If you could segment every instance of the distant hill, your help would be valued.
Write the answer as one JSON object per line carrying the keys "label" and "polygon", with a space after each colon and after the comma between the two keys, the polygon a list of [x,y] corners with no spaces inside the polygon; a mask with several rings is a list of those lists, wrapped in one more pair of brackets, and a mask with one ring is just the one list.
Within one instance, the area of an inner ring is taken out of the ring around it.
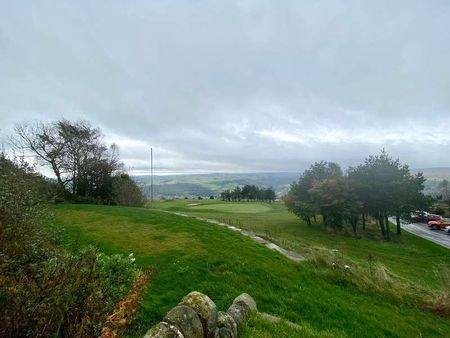
{"label": "distant hill", "polygon": [[414,173],[418,172],[422,172],[427,179],[436,179],[441,180],[445,178],[450,180],[450,167],[446,168],[426,168],[416,169],[410,170]]}
{"label": "distant hill", "polygon": [[413,173],[422,172],[427,180],[425,183],[425,188],[424,193],[432,195],[439,194],[439,186],[440,182],[444,179],[450,180],[450,168],[423,168],[411,170]]}
{"label": "distant hill", "polygon": [[[290,184],[299,177],[299,173],[285,172],[280,172],[276,173],[245,173],[241,174],[229,173],[196,174],[186,175],[174,175],[154,176],[154,198],[194,197],[199,196],[206,197],[213,195],[217,198],[223,190],[233,188],[238,185],[253,184],[258,186],[271,187],[280,195],[288,191]],[[145,194],[150,197],[150,175],[136,176],[133,177],[143,188]]]}
{"label": "distant hill", "polygon": [[[212,195],[217,197],[223,190],[233,188],[237,185],[253,184],[266,187],[273,187],[279,196],[287,192],[291,183],[299,178],[300,173],[286,172],[276,172],[274,173],[222,173],[154,176],[154,198],[196,197],[198,196],[207,197]],[[434,194],[439,193],[439,183],[445,178],[450,180],[450,168],[424,168],[411,170],[413,173],[422,172],[426,178],[425,189],[425,194]],[[150,176],[147,175],[133,177],[142,187],[146,195],[150,197]]]}

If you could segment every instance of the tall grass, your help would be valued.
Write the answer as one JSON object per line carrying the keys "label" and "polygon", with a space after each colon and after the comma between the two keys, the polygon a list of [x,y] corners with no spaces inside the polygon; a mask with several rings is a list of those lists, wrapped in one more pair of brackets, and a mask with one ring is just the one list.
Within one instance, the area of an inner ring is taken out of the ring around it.
{"label": "tall grass", "polygon": [[368,257],[367,264],[362,264],[344,257],[342,253],[335,249],[329,249],[321,247],[315,247],[310,250],[306,261],[316,267],[325,268],[328,277],[336,281],[349,283],[366,292],[370,292],[383,295],[402,303],[406,303],[413,304],[422,308],[436,313],[444,317],[450,317],[450,268],[446,265],[440,265],[436,272],[444,288],[435,291],[429,290],[417,285],[406,279],[400,277],[388,269],[384,264],[374,261],[371,256]]}

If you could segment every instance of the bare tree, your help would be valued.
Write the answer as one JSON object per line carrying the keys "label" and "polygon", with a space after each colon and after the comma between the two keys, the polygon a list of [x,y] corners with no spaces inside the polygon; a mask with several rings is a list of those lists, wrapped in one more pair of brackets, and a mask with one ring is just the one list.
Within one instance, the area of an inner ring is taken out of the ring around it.
{"label": "bare tree", "polygon": [[36,155],[39,160],[50,167],[54,173],[60,189],[66,194],[70,192],[73,196],[106,199],[112,198],[112,184],[111,175],[122,166],[119,161],[117,148],[114,144],[109,148],[103,143],[102,135],[99,129],[92,127],[85,121],[73,122],[66,120],[61,120],[56,122],[48,123],[37,122],[32,124],[25,123],[16,126],[16,137],[14,143],[16,147],[30,151]]}
{"label": "bare tree", "polygon": [[48,123],[36,122],[34,123],[24,123],[16,125],[15,130],[17,137],[13,139],[13,146],[19,149],[29,151],[35,154],[40,162],[49,165],[56,177],[58,185],[63,192],[67,184],[71,181],[71,177],[66,177],[66,173],[63,166],[64,160],[65,143],[63,138],[58,131],[57,125],[54,123]]}

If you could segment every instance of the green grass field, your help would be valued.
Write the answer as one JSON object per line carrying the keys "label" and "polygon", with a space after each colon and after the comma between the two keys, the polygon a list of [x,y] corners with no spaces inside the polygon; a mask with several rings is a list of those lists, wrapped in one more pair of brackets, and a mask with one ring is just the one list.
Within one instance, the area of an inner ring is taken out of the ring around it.
{"label": "green grass field", "polygon": [[189,210],[196,212],[205,212],[234,213],[243,213],[250,214],[261,213],[265,213],[272,210],[269,205],[253,203],[200,203],[189,203],[188,206]]}
{"label": "green grass field", "polygon": [[[356,287],[347,281],[338,278],[326,268],[317,267],[308,262],[295,263],[245,237],[224,228],[199,221],[149,209],[84,205],[58,205],[50,207],[55,215],[55,225],[65,229],[67,245],[81,246],[94,244],[107,253],[134,253],[138,265],[143,269],[153,269],[155,273],[145,294],[141,310],[126,334],[130,337],[140,337],[188,292],[195,290],[208,294],[216,303],[221,310],[225,310],[236,296],[243,292],[251,294],[256,300],[259,310],[278,316],[303,326],[303,330],[295,330],[282,323],[272,324],[260,318],[253,318],[242,331],[242,337],[287,337],[328,336],[338,337],[389,336],[417,337],[422,336],[450,336],[450,322],[428,311],[421,310],[415,305],[398,301],[390,297]],[[273,231],[273,237],[292,242],[298,241],[298,249],[306,249],[309,244],[338,247],[346,254],[364,261],[369,253],[381,260],[391,260],[396,272],[412,280],[431,281],[434,288],[440,287],[429,264],[427,269],[424,262],[449,262],[448,253],[443,249],[407,235],[401,240],[386,244],[376,240],[359,240],[306,228],[284,210],[282,205],[265,205],[262,212],[234,213],[234,205],[219,206],[207,201],[208,207],[186,206],[194,201],[156,202],[154,207],[175,210],[193,210],[212,218],[230,217],[254,230],[263,231]],[[420,256],[417,264],[412,264],[414,255]],[[249,205],[250,210],[255,210],[255,205]],[[428,272],[428,277],[419,275]]]}
{"label": "green grass field", "polygon": [[[307,254],[311,247],[319,246],[331,249],[337,249],[345,256],[362,263],[367,263],[370,255],[370,260],[381,262],[398,275],[426,288],[441,288],[442,286],[435,270],[444,264],[450,266],[450,251],[435,244],[403,231],[401,236],[394,234],[391,243],[379,239],[379,229],[375,227],[370,228],[365,232],[360,231],[360,235],[355,237],[348,233],[331,232],[325,229],[319,223],[309,227],[292,214],[288,212],[283,204],[278,202],[274,204],[250,202],[225,202],[214,200],[188,201],[184,200],[175,200],[173,201],[158,201],[154,202],[153,208],[171,211],[179,211],[192,215],[215,219],[230,223],[245,229],[253,231],[283,247],[293,250],[302,254]],[[254,213],[255,208],[264,208],[263,212]],[[245,213],[244,209],[248,208],[249,212]],[[190,204],[198,204],[191,207]]]}

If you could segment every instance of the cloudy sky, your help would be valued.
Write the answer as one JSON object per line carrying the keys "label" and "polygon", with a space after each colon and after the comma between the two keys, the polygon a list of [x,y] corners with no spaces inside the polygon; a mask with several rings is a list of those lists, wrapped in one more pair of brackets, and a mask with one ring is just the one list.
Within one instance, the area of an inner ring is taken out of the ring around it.
{"label": "cloudy sky", "polygon": [[158,172],[195,172],[298,171],[320,159],[336,161],[344,166],[354,164],[382,148],[415,168],[450,166],[450,0],[305,1],[225,0],[221,1],[182,0],[74,1],[0,1],[0,126],[3,139],[11,132],[14,123],[26,120],[84,119],[101,128],[107,141],[117,143],[126,165],[136,170],[148,168],[149,148],[154,148]]}

